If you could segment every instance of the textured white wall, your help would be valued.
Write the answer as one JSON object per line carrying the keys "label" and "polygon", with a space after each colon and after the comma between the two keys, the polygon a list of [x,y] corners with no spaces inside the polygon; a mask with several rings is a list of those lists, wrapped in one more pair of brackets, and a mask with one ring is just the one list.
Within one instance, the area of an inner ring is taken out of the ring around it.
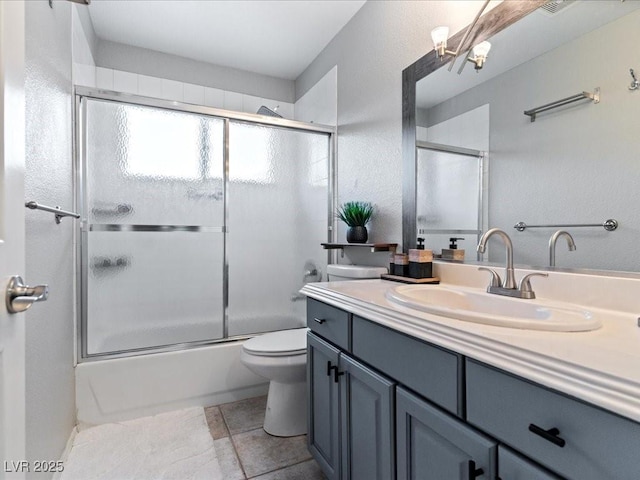
{"label": "textured white wall", "polygon": [[[383,2],[367,2],[296,81],[296,98],[300,98],[323,76],[336,65],[338,66],[338,202],[353,200],[371,201],[377,206],[377,212],[369,227],[371,241],[402,243],[401,129],[401,116],[402,70],[433,48],[429,32],[441,23],[449,25],[453,34],[472,20],[481,3],[472,1],[387,1]],[[381,259],[362,259],[368,263],[387,264],[387,256],[383,255]],[[338,238],[343,240],[345,236],[344,225],[339,225]]]}
{"label": "textured white wall", "polygon": [[[73,240],[74,220],[66,218],[57,226],[52,215],[38,211],[26,211],[26,281],[30,284],[47,283],[51,286],[48,302],[35,305],[26,314],[27,387],[26,396],[27,422],[27,460],[56,460],[62,452],[75,422],[74,362],[74,275]],[[71,210],[73,203],[72,169],[71,70],[71,3],[56,1],[51,9],[46,1],[26,2],[26,167],[25,190],[26,199]]]}
{"label": "textured white wall", "polygon": [[[486,103],[491,104],[489,214],[489,226],[504,228],[514,240],[515,262],[527,265],[548,265],[548,240],[555,229],[529,229],[524,232],[516,232],[512,225],[520,221],[532,224],[600,223],[609,218],[616,218],[621,225],[614,233],[600,228],[567,229],[575,238],[577,250],[569,253],[564,239],[558,243],[556,266],[640,271],[640,250],[635,247],[640,229],[635,206],[640,202],[638,187],[638,108],[640,104],[640,92],[629,91],[632,46],[640,44],[640,10],[626,16],[512,70],[431,109],[430,120],[436,123]],[[543,114],[532,124],[522,111],[595,87],[601,87],[601,103],[597,105],[585,101]],[[489,260],[502,261],[503,247],[497,242],[490,249]]]}

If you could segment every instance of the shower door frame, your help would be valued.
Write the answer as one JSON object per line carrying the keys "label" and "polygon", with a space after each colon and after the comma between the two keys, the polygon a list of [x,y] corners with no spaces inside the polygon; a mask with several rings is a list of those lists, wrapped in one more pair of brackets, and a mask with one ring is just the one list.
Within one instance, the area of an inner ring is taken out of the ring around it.
{"label": "shower door frame", "polygon": [[[229,300],[227,238],[228,229],[229,147],[229,135],[231,122],[261,125],[281,129],[324,134],[328,135],[328,157],[327,242],[334,242],[336,233],[334,212],[336,205],[336,127],[247,113],[230,111],[222,109],[80,86],[74,86],[74,93],[74,193],[75,211],[80,213],[81,217],[75,230],[76,296],[76,363],[82,363],[100,360],[176,351],[241,340],[251,338],[253,334],[228,337],[229,316],[228,312]],[[86,116],[83,99],[100,100],[123,104],[150,107],[201,115],[220,119],[224,121],[223,166],[224,217],[222,231],[224,235],[223,248],[223,337],[219,339],[200,340],[159,346],[147,347],[95,354],[87,354],[88,337],[87,333],[88,321],[88,241],[89,228],[86,208],[86,132],[85,128]],[[327,252],[327,261],[331,261],[331,251]]]}

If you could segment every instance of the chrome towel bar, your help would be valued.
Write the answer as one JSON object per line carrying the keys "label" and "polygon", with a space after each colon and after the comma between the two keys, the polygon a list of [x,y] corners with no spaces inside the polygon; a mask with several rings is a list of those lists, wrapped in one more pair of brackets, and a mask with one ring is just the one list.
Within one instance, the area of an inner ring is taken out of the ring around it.
{"label": "chrome towel bar", "polygon": [[29,201],[25,203],[25,207],[31,209],[36,210],[40,210],[56,214],[55,215],[55,220],[57,224],[60,224],[61,218],[66,217],[80,218],[80,215],[74,212],[63,210],[58,207],[53,207],[41,205],[34,201]]}
{"label": "chrome towel bar", "polygon": [[535,122],[537,114],[575,102],[584,99],[590,99],[596,104],[600,102],[600,88],[595,88],[593,93],[584,91],[575,95],[568,97],[528,110],[523,113],[531,118],[531,122]]}
{"label": "chrome towel bar", "polygon": [[538,225],[528,225],[523,222],[519,222],[513,226],[514,228],[521,232],[528,228],[565,228],[588,227],[601,227],[608,231],[613,231],[618,228],[618,224],[617,220],[613,219],[606,219],[603,223],[591,224],[560,224]]}

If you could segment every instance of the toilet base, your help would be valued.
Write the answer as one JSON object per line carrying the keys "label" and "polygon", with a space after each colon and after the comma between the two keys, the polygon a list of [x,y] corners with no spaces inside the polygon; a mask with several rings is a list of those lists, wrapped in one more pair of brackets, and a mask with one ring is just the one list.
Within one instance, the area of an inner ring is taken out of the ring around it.
{"label": "toilet base", "polygon": [[269,387],[264,424],[264,430],[271,435],[282,437],[287,437],[301,435],[307,433],[306,381],[295,383],[283,383],[271,381]]}

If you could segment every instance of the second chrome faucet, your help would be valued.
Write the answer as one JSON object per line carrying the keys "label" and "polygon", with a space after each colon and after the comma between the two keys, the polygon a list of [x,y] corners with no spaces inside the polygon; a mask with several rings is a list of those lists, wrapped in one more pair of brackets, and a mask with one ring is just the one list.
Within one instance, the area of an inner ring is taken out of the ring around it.
{"label": "second chrome faucet", "polygon": [[488,293],[526,299],[532,299],[536,297],[531,287],[530,280],[531,276],[541,276],[548,277],[547,273],[532,273],[524,276],[516,287],[515,274],[513,264],[513,245],[511,240],[507,233],[498,228],[492,228],[484,233],[481,238],[477,247],[478,253],[485,253],[487,241],[495,234],[502,239],[505,245],[506,254],[505,277],[503,281],[495,270],[480,266],[479,270],[488,271],[491,273],[491,282],[487,289]]}

